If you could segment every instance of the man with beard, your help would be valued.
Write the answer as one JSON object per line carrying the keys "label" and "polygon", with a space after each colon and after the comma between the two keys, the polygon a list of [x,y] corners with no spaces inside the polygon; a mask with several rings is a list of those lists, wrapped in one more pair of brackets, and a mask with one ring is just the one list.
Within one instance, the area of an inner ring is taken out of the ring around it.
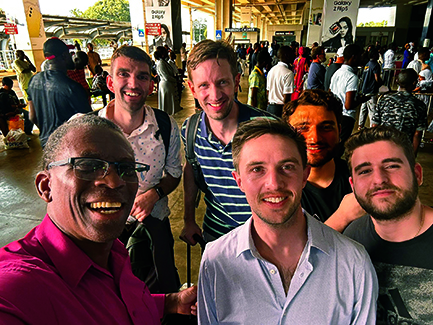
{"label": "man with beard", "polygon": [[431,250],[433,242],[433,209],[422,204],[418,196],[418,188],[422,183],[422,168],[415,160],[412,145],[406,134],[386,125],[369,129],[365,129],[353,135],[346,143],[346,154],[351,173],[350,181],[357,200],[369,214],[355,221],[343,233],[364,245],[374,264],[379,280],[379,291],[377,324],[430,324],[433,318],[433,287],[431,282],[433,277],[433,260]]}
{"label": "man with beard", "polygon": [[[236,65],[236,54],[231,46],[227,42],[221,41],[204,40],[193,47],[187,62],[188,78],[188,84],[194,96],[199,102],[203,110],[200,114],[198,128],[195,135],[194,152],[200,165],[207,187],[205,194],[205,200],[207,207],[204,219],[203,232],[204,240],[208,243],[242,224],[252,215],[244,195],[238,188],[231,174],[233,170],[232,155],[232,139],[237,129],[239,123],[261,116],[271,116],[268,112],[239,103],[234,97],[239,85],[240,77]],[[195,221],[195,203],[198,191],[198,187],[194,180],[194,174],[191,164],[187,162],[184,167],[184,226],[180,237],[189,244],[195,245],[197,241],[192,237],[196,234],[202,237],[202,231]],[[182,129],[182,140],[186,143],[185,134],[189,119],[184,122]]]}
{"label": "man with beard", "polygon": [[[258,118],[240,125],[233,139],[233,158],[235,169],[233,175],[239,188],[244,192],[252,211],[252,217],[243,225],[208,245],[204,252],[199,276],[198,315],[201,324],[373,324],[376,314],[377,280],[371,261],[362,247],[318,221],[303,210],[301,206],[302,189],[306,184],[310,168],[307,164],[305,141],[292,127],[281,121]],[[322,296],[319,292],[326,293],[326,297]]]}
{"label": "man with beard", "polygon": [[38,194],[47,204],[47,213],[43,221],[23,238],[0,249],[0,324],[159,324],[164,312],[189,314],[192,310],[195,298],[194,287],[178,293],[163,295],[159,294],[151,296],[146,285],[132,274],[127,251],[117,239],[123,229],[134,201],[138,185],[138,176],[144,176],[150,166],[136,162],[132,148],[118,127],[107,119],[88,115],[73,119],[59,127],[50,137],[44,150],[42,161],[43,170],[36,175],[35,183]]}
{"label": "man with beard", "polygon": [[77,113],[86,113],[92,111],[86,92],[81,85],[67,76],[67,70],[76,68],[69,53],[69,49],[63,41],[57,38],[50,38],[43,44],[44,56],[50,62],[49,69],[41,72],[33,76],[29,83],[28,92],[29,117],[32,122],[37,125],[40,131],[39,135],[41,146],[44,147],[51,133],[63,123]]}
{"label": "man with beard", "polygon": [[297,100],[289,102],[284,108],[283,119],[294,127],[304,136],[306,143],[308,164],[311,168],[307,183],[303,190],[302,201],[303,208],[311,214],[316,216],[323,222],[327,221],[328,225],[341,232],[351,220],[345,219],[361,217],[365,212],[359,206],[353,196],[349,181],[349,173],[346,162],[335,155],[339,147],[339,139],[342,115],[342,102],[330,92],[316,89],[314,90],[305,90]]}

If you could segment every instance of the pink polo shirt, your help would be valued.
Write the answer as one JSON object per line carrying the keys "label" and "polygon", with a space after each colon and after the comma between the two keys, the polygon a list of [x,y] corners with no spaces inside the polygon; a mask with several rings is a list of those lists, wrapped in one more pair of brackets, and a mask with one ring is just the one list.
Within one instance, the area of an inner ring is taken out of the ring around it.
{"label": "pink polo shirt", "polygon": [[46,214],[41,224],[33,229],[22,239],[0,249],[0,324],[9,324],[86,324],[160,324],[164,307],[164,295],[151,295],[146,285],[132,274],[128,253],[117,239],[113,245],[109,262],[112,273],[98,266],[62,232],[58,229]]}

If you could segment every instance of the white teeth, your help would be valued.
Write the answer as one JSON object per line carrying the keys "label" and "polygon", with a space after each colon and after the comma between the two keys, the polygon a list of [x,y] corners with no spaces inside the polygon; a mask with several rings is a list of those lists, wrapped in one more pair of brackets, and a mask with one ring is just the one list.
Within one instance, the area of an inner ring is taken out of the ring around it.
{"label": "white teeth", "polygon": [[125,92],[125,94],[132,97],[136,97],[140,95],[137,93],[133,93]]}
{"label": "white teeth", "polygon": [[284,200],[286,198],[284,197],[272,197],[268,198],[265,198],[264,201],[274,203],[278,203]]}
{"label": "white teeth", "polygon": [[221,103],[217,103],[213,104],[209,103],[209,105],[213,107],[217,107],[221,105]]}
{"label": "white teeth", "polygon": [[95,202],[90,204],[90,208],[94,209],[101,208],[119,208],[121,207],[121,203],[119,202]]}

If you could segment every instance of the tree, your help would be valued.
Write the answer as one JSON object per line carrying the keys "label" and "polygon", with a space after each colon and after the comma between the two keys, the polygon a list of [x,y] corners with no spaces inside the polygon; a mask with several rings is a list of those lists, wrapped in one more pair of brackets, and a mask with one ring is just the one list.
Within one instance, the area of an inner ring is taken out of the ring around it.
{"label": "tree", "polygon": [[81,10],[77,9],[70,10],[70,13],[76,17],[116,21],[123,21],[130,22],[129,2],[126,0],[100,0],[83,12]]}

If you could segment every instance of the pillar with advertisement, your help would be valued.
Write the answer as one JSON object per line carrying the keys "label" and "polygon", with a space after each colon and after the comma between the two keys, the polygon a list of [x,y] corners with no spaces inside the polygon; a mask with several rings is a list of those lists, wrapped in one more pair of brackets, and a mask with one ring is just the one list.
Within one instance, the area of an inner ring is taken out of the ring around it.
{"label": "pillar with advertisement", "polygon": [[181,29],[180,9],[181,11],[180,1],[164,0],[129,0],[130,6],[131,23],[133,31],[133,37],[134,45],[141,45],[146,44],[149,53],[153,53],[157,47],[166,45],[177,53],[179,52],[181,45]]}
{"label": "pillar with advertisement", "polygon": [[2,9],[5,11],[7,23],[16,25],[16,33],[12,36],[14,45],[18,49],[23,50],[25,53],[39,70],[40,64],[44,61],[43,48],[43,43],[45,42],[46,38],[42,17],[38,0],[19,0],[17,1],[5,1],[2,5]]}
{"label": "pillar with advertisement", "polygon": [[355,43],[354,42],[359,5],[359,0],[325,0],[323,13],[324,13],[322,28],[322,46],[323,46],[330,51],[336,52],[340,47]]}

